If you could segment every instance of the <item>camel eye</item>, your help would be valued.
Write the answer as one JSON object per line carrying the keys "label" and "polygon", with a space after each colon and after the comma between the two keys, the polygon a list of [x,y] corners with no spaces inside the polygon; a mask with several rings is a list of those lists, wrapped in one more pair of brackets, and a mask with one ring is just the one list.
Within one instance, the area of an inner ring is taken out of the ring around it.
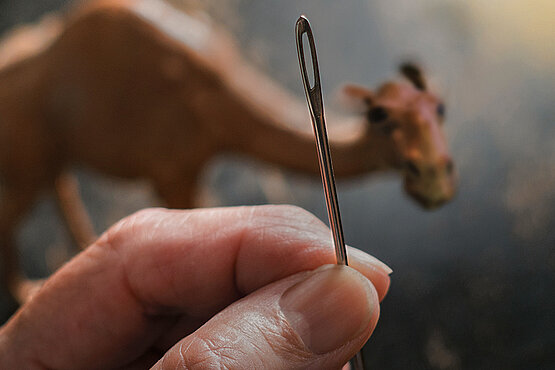
{"label": "camel eye", "polygon": [[446,113],[446,109],[444,104],[443,103],[439,103],[441,104],[438,104],[436,110],[437,114],[440,118],[444,118]]}
{"label": "camel eye", "polygon": [[368,117],[369,121],[373,123],[377,123],[385,121],[388,117],[388,112],[382,107],[377,106],[370,109],[368,113]]}
{"label": "camel eye", "polygon": [[416,177],[420,176],[421,173],[419,169],[413,161],[409,160],[408,159],[405,163],[405,167],[410,174]]}

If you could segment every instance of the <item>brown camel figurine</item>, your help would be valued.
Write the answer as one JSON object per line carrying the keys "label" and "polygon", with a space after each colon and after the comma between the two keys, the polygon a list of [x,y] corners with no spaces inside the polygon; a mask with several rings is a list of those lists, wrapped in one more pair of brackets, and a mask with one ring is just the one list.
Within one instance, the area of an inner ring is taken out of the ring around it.
{"label": "brown camel figurine", "polygon": [[[105,174],[126,178],[148,178],[168,207],[184,208],[193,207],[199,174],[213,157],[224,152],[235,152],[303,173],[320,175],[306,106],[246,63],[230,37],[217,27],[175,10],[159,0],[107,0],[88,3],[63,20],[53,18],[15,34],[0,46],[0,171],[2,182],[0,206],[0,238],[4,278],[11,292],[22,301],[28,293],[19,272],[14,239],[14,231],[42,191],[55,190],[70,229],[79,243],[85,244],[92,235],[73,180],[66,172],[69,164],[80,164]],[[435,208],[452,198],[455,191],[453,164],[448,152],[442,128],[444,109],[442,101],[428,89],[423,73],[414,65],[405,65],[400,70],[410,83],[388,82],[374,92],[359,86],[347,86],[344,91],[360,109],[360,118],[343,119],[327,112],[330,129],[330,142],[336,176],[342,178],[373,172],[397,171],[402,174],[407,193],[425,208]],[[333,125],[338,120],[351,121],[351,125]]]}

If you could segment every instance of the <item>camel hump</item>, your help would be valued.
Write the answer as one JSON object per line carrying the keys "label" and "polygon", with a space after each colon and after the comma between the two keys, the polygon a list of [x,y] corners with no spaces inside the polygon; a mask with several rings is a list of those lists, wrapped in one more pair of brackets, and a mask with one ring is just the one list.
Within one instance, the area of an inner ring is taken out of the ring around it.
{"label": "camel hump", "polygon": [[[67,22],[66,17],[55,12],[47,14],[41,18],[40,22],[20,25],[7,32],[0,40],[0,70],[24,60],[35,56],[48,49],[58,38],[64,30]],[[101,0],[90,2],[83,6],[76,12],[78,17],[97,10],[111,8],[125,8],[131,5],[133,1],[121,0]]]}
{"label": "camel hump", "polygon": [[77,13],[77,19],[98,14],[114,16],[125,14],[134,16],[149,24],[167,36],[192,49],[198,51],[204,48],[209,39],[211,27],[207,16],[196,17],[176,8],[162,0],[97,0],[86,4]]}
{"label": "camel hump", "polygon": [[208,41],[211,27],[207,21],[196,18],[184,12],[173,7],[169,4],[160,0],[139,0],[133,3],[132,9],[145,20],[153,25],[169,36],[191,48],[197,51],[203,49]]}
{"label": "camel hump", "polygon": [[58,16],[54,14],[48,14],[41,19],[38,23],[19,26],[8,32],[0,41],[0,69],[37,55],[47,49],[57,38],[61,32],[63,27],[63,20]]}

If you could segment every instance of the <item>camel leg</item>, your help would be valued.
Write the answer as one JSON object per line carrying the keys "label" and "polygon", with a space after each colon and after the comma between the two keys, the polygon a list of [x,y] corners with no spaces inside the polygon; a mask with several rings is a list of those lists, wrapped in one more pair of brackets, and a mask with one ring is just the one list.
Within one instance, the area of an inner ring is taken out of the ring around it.
{"label": "camel leg", "polygon": [[57,178],[55,182],[55,190],[58,206],[61,212],[62,216],[71,236],[76,244],[80,249],[84,249],[95,241],[97,237],[94,231],[93,226],[84,204],[80,196],[79,189],[79,185],[76,178],[69,173],[63,172]]}
{"label": "camel leg", "polygon": [[2,282],[7,288],[10,294],[20,303],[24,302],[39,288],[42,283],[41,281],[31,281],[25,278],[21,270],[15,238],[15,230],[36,199],[37,189],[28,189],[26,192],[24,187],[19,188],[7,186],[4,190],[0,202],[0,250],[2,274]]}

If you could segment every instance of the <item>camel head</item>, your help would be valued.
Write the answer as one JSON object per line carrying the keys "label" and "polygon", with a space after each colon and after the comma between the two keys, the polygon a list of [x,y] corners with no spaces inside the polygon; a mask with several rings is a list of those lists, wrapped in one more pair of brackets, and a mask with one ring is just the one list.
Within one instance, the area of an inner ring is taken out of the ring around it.
{"label": "camel head", "polygon": [[344,90],[346,95],[357,100],[360,107],[366,116],[371,145],[379,147],[384,156],[382,160],[385,167],[393,168],[402,172],[404,179],[404,187],[407,193],[423,207],[427,209],[435,209],[454,197],[456,185],[454,165],[448,150],[443,130],[445,115],[445,104],[440,98],[429,91],[425,77],[420,68],[412,64],[402,64],[399,71],[411,83],[401,82],[389,82],[384,84],[375,93],[361,86],[347,85]]}

